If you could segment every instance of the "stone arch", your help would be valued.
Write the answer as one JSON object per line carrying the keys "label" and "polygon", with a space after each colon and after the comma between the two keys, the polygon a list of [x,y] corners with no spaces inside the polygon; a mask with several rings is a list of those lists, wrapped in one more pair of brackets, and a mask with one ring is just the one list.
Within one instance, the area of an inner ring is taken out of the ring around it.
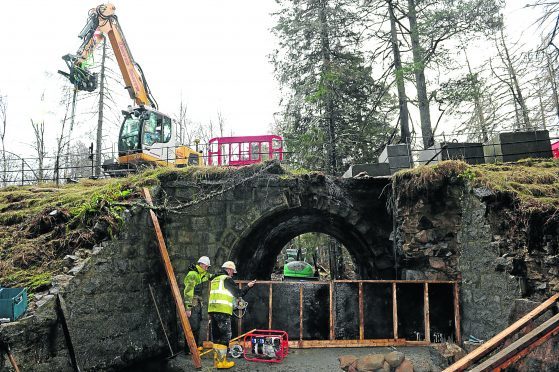
{"label": "stone arch", "polygon": [[326,208],[315,208],[308,206],[300,206],[293,208],[280,208],[271,213],[267,213],[247,228],[236,242],[231,250],[229,258],[238,263],[238,278],[243,279],[257,278],[262,280],[270,278],[276,258],[286,244],[298,235],[309,232],[318,232],[332,236],[345,246],[353,257],[357,267],[359,276],[364,279],[374,279],[379,277],[374,264],[375,253],[373,247],[369,244],[367,239],[346,214],[342,215],[334,213]]}

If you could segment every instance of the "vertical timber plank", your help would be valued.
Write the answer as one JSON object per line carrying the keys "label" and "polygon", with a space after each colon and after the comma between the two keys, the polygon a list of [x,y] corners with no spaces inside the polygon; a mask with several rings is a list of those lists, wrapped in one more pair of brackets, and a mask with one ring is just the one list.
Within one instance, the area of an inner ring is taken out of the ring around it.
{"label": "vertical timber plank", "polygon": [[269,302],[268,307],[269,305],[268,322],[268,329],[272,329],[272,313],[273,299],[272,301],[273,294],[272,283],[270,283],[269,286]]}
{"label": "vertical timber plank", "polygon": [[362,340],[364,339],[364,311],[363,290],[363,283],[359,281],[359,334],[359,339]]}
{"label": "vertical timber plank", "polygon": [[425,340],[428,344],[429,343],[431,342],[430,335],[430,329],[429,302],[428,283],[424,283],[424,316],[425,336]]}
{"label": "vertical timber plank", "polygon": [[456,344],[460,346],[462,346],[461,333],[461,325],[460,308],[459,285],[457,281],[455,284],[454,282],[454,316],[455,334]]}
{"label": "vertical timber plank", "polygon": [[333,281],[330,281],[329,284],[329,338],[330,340],[334,340],[335,336],[334,327],[334,323],[333,300],[334,302],[333,293]]}
{"label": "vertical timber plank", "polygon": [[396,339],[398,338],[398,318],[397,311],[398,313],[397,298],[397,287],[395,282],[392,282],[392,298],[393,304],[392,308],[393,320],[393,338]]}
{"label": "vertical timber plank", "polygon": [[[194,365],[197,369],[202,367],[199,353],[186,312],[174,272],[159,223],[158,218],[153,209],[149,210],[156,235],[160,252],[164,265],[168,280],[170,284],[173,297],[178,310],[181,323],[185,336],[187,342],[191,352]],[[152,199],[149,191],[147,188],[143,188],[144,196],[148,205],[152,207],[153,205]]]}
{"label": "vertical timber plank", "polygon": [[303,285],[300,285],[299,289],[299,317],[300,325],[299,340],[302,344],[303,336]]}
{"label": "vertical timber plank", "polygon": [[[242,331],[242,316],[239,316],[238,319],[238,333],[240,336],[243,332]],[[240,289],[242,289],[242,283],[238,283],[239,290]]]}

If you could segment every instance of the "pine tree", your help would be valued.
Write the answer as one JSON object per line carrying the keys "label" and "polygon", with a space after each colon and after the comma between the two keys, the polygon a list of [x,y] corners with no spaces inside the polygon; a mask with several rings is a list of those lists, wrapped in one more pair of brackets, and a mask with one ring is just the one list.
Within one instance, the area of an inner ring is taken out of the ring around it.
{"label": "pine tree", "polygon": [[379,109],[383,101],[389,98],[383,85],[373,80],[370,66],[365,63],[358,32],[358,10],[353,1],[341,0],[276,0],[282,9],[276,14],[277,24],[273,30],[278,39],[279,45],[272,58],[276,74],[282,89],[282,114],[277,125],[286,142],[293,161],[306,168],[322,169],[331,174],[338,174],[348,162],[374,161],[375,153],[389,129]]}

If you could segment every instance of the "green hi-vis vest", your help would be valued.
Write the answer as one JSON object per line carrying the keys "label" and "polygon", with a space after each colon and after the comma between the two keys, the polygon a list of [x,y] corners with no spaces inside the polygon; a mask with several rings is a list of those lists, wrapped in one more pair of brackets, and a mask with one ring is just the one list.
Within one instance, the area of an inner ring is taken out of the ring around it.
{"label": "green hi-vis vest", "polygon": [[224,282],[229,277],[226,275],[220,275],[216,277],[211,281],[210,292],[208,306],[208,312],[214,312],[223,313],[231,315],[233,314],[233,306],[234,296],[229,290],[225,288]]}

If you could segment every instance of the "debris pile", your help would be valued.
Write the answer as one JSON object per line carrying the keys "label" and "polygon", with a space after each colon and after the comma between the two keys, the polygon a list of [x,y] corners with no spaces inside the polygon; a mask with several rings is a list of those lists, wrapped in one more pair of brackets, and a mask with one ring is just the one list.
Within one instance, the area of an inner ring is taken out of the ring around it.
{"label": "debris pile", "polygon": [[412,362],[408,359],[406,359],[404,353],[397,351],[394,351],[383,354],[369,354],[358,358],[353,355],[344,355],[339,357],[340,367],[343,370],[349,372],[413,372],[414,370]]}

